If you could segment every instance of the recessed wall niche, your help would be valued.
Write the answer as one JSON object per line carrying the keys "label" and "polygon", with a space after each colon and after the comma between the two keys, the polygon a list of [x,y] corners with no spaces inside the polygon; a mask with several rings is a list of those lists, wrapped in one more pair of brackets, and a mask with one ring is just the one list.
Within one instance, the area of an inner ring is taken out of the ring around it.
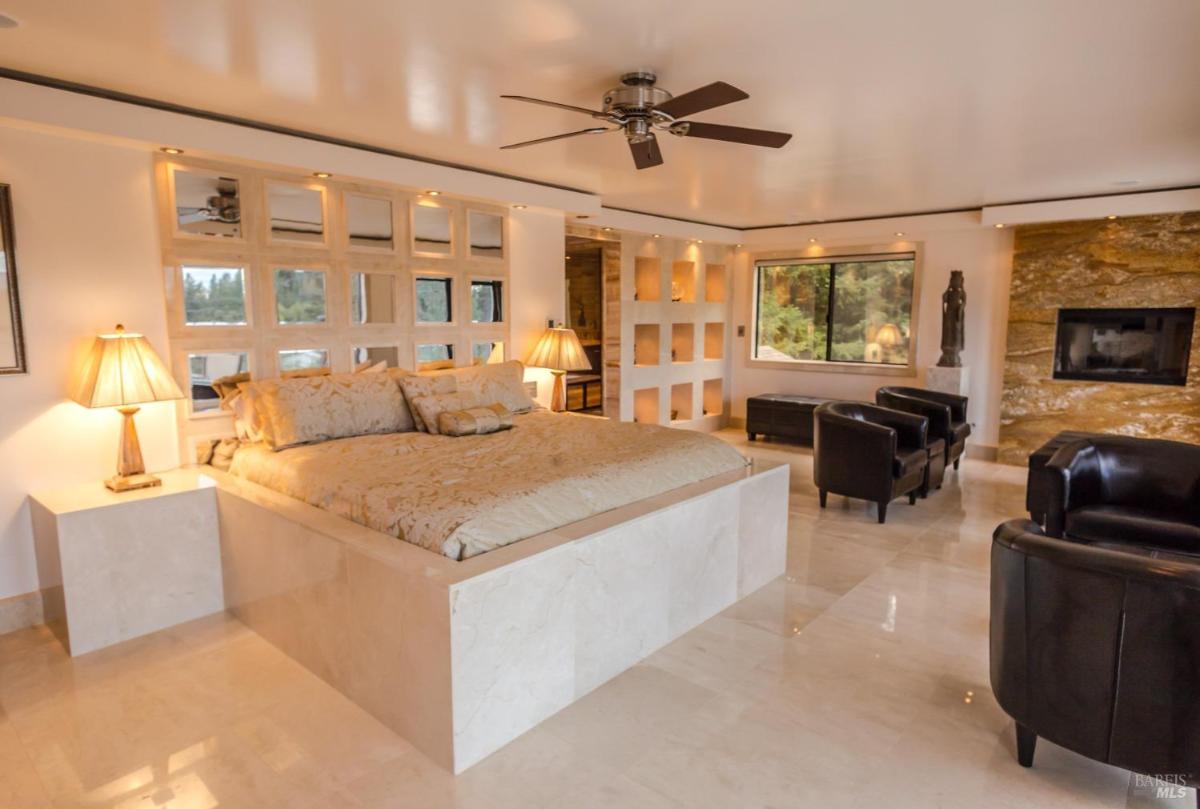
{"label": "recessed wall niche", "polygon": [[641,366],[651,366],[660,364],[660,327],[656,324],[637,324],[634,328],[634,364]]}
{"label": "recessed wall niche", "polygon": [[671,300],[677,302],[695,302],[696,264],[690,261],[675,261],[672,268]]}
{"label": "recessed wall niche", "polygon": [[672,362],[679,363],[689,363],[694,360],[695,340],[695,328],[693,323],[676,323],[672,325],[671,352]]}
{"label": "recessed wall niche", "polygon": [[642,257],[635,257],[635,300],[642,301],[657,301],[661,299],[661,262],[658,258]]}
{"label": "recessed wall niche", "polygon": [[658,387],[634,390],[634,421],[642,423],[655,424],[659,423],[659,392]]}
{"label": "recessed wall niche", "polygon": [[672,422],[679,422],[690,421],[693,417],[693,383],[681,383],[671,386],[671,412],[670,417]]}

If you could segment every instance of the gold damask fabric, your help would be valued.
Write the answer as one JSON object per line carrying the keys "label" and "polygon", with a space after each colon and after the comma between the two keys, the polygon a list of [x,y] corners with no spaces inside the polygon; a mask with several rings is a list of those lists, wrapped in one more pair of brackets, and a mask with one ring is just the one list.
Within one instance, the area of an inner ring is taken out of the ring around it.
{"label": "gold damask fabric", "polygon": [[457,392],[457,379],[452,373],[443,374],[408,374],[399,379],[399,384],[403,392],[403,396],[410,408],[416,429],[421,432],[430,432],[429,427],[425,422],[415,406],[415,400],[419,398],[453,393]]}
{"label": "gold damask fabric", "polygon": [[403,428],[404,400],[396,381],[386,374],[341,374],[325,376],[261,381],[254,384],[258,393],[256,405],[270,423],[269,444],[275,450],[342,437],[395,432]]}
{"label": "gold damask fabric", "polygon": [[456,437],[471,435],[482,435],[513,427],[513,413],[502,404],[494,403],[489,405],[439,414],[437,422],[439,434]]}
{"label": "gold damask fabric", "polygon": [[418,414],[430,434],[440,434],[438,418],[443,413],[478,407],[480,403],[475,394],[461,391],[456,392],[425,396],[418,396],[411,401],[411,406],[414,412]]}
{"label": "gold damask fabric", "polygon": [[486,435],[451,437],[415,432],[355,437],[273,452],[262,444],[241,446],[229,471],[237,475],[369,527],[455,559],[462,559],[707,478],[744,467],[747,462],[735,449],[708,434],[541,410],[515,417],[512,429]]}
{"label": "gold damask fabric", "polygon": [[524,384],[524,365],[515,359],[503,363],[478,365],[453,371],[457,379],[458,390],[474,393],[481,405],[500,404],[513,413],[527,412],[535,407],[535,403],[526,390]]}

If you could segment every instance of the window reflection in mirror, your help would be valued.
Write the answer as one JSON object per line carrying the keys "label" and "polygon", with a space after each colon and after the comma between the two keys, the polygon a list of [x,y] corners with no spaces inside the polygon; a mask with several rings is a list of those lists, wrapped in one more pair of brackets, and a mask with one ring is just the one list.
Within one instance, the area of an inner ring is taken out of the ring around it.
{"label": "window reflection in mirror", "polygon": [[422,344],[417,346],[417,360],[418,370],[432,370],[454,366],[454,346],[450,344]]}
{"label": "window reflection in mirror", "polygon": [[321,189],[283,183],[267,183],[267,199],[272,239],[322,244],[324,240],[323,202]]}
{"label": "window reflection in mirror", "polygon": [[389,200],[348,193],[345,197],[346,216],[349,242],[351,246],[391,250],[394,246],[392,204]]}
{"label": "window reflection in mirror", "polygon": [[183,290],[185,324],[189,326],[241,326],[247,324],[244,269],[240,268],[185,266],[181,267]]}
{"label": "window reflection in mirror", "polygon": [[356,273],[350,275],[351,295],[351,319],[353,324],[388,324],[396,322],[395,277],[385,273]]}
{"label": "window reflection in mirror", "polygon": [[239,185],[236,179],[198,171],[175,168],[173,172],[177,230],[182,233],[216,237],[237,238],[241,236],[241,215]]}
{"label": "window reflection in mirror", "polygon": [[415,280],[417,321],[423,323],[447,323],[452,321],[452,312],[451,299],[452,283],[451,279],[442,277],[419,277]]}
{"label": "window reflection in mirror", "polygon": [[245,373],[249,370],[248,355],[243,352],[206,352],[188,354],[189,384],[189,395],[194,413],[217,411],[219,407],[219,396],[212,386],[213,381],[233,375]]}
{"label": "window reflection in mirror", "polygon": [[496,364],[504,362],[504,343],[501,341],[486,341],[482,342],[475,342],[472,346],[472,364],[476,365],[489,364]]}
{"label": "window reflection in mirror", "polygon": [[274,273],[274,287],[277,324],[284,325],[325,323],[326,319],[326,310],[325,273],[320,271],[285,269],[277,269]]}
{"label": "window reflection in mirror", "polygon": [[22,326],[21,309],[19,299],[13,237],[14,231],[10,187],[0,183],[0,374],[22,374],[27,372]]}
{"label": "window reflection in mirror", "polygon": [[497,323],[503,321],[502,297],[502,282],[498,280],[472,280],[471,285],[471,321],[475,323]]}
{"label": "window reflection in mirror", "polygon": [[329,368],[329,354],[327,349],[289,349],[279,351],[277,355],[278,366],[280,373],[309,369]]}
{"label": "window reflection in mirror", "polygon": [[382,363],[388,368],[399,367],[399,348],[392,346],[382,347],[355,347],[352,353],[353,367],[356,372],[371,368]]}
{"label": "window reflection in mirror", "polygon": [[451,232],[451,210],[448,208],[416,203],[413,207],[413,252],[447,255],[452,253]]}
{"label": "window reflection in mirror", "polygon": [[471,257],[488,258],[502,258],[504,249],[503,240],[503,225],[504,221],[502,216],[479,211],[468,211],[468,231],[470,246],[470,253]]}

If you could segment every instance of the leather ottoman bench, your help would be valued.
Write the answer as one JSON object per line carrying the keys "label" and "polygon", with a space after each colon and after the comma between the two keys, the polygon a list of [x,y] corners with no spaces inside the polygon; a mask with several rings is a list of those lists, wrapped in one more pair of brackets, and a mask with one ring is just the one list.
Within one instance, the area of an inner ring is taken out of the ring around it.
{"label": "leather ottoman bench", "polygon": [[749,441],[755,441],[758,435],[790,439],[811,446],[813,442],[813,412],[817,406],[831,400],[823,397],[781,394],[764,394],[748,398],[746,430]]}

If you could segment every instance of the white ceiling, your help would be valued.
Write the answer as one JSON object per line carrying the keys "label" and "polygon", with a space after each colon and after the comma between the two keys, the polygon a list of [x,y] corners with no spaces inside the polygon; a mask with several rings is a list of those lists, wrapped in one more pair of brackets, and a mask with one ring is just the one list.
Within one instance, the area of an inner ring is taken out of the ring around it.
{"label": "white ceiling", "polygon": [[[605,0],[442,0],[433,3],[390,0],[98,0],[51,3],[40,0],[0,0],[0,11],[21,21],[16,29],[0,30],[0,65],[599,193],[606,205],[735,226],[850,218],[1200,183],[1200,3],[1195,0],[750,0]],[[500,144],[591,126],[589,117],[498,99],[501,93],[526,94],[593,108],[622,71],[656,69],[661,85],[677,94],[720,79],[748,91],[750,99],[694,117],[701,120],[794,132],[795,137],[781,151],[660,135],[667,165],[637,172],[618,134],[588,137],[502,153]]]}

